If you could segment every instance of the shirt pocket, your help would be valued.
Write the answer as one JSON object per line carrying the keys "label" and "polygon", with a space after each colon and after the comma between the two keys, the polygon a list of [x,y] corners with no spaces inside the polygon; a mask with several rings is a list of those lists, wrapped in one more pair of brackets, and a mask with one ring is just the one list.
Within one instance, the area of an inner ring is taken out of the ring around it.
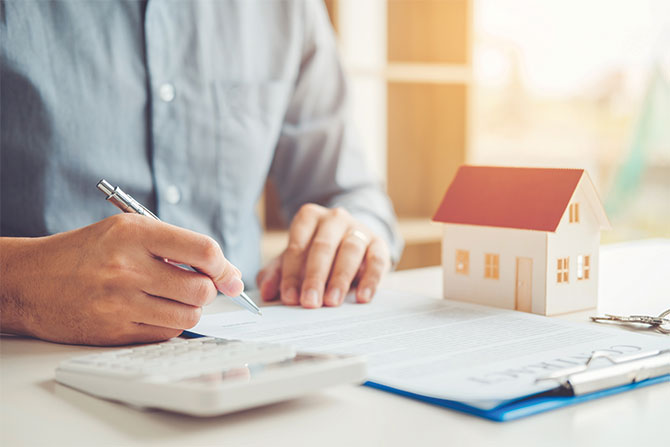
{"label": "shirt pocket", "polygon": [[220,112],[221,120],[221,127],[228,139],[233,137],[238,146],[254,152],[260,151],[263,153],[273,150],[280,132],[292,90],[292,82],[283,80],[275,80],[252,83],[220,81],[214,83],[216,107]]}
{"label": "shirt pocket", "polygon": [[289,81],[274,81],[247,83],[241,82],[217,81],[212,83],[213,87],[214,114],[217,118],[215,143],[218,175],[221,190],[231,195],[227,200],[254,202],[262,189],[273,158],[290,98],[293,90],[293,83]]}

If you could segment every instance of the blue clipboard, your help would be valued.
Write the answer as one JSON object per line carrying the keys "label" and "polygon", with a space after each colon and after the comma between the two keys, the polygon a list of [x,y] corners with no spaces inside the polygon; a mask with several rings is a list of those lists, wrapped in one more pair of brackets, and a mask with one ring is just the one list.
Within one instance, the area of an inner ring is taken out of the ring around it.
{"label": "blue clipboard", "polygon": [[504,422],[518,419],[556,409],[620,393],[631,390],[664,382],[670,382],[670,374],[637,382],[578,396],[567,395],[558,391],[550,391],[522,397],[502,404],[491,409],[484,410],[458,401],[436,398],[410,392],[369,381],[364,384],[366,386],[428,403],[434,405],[459,411],[498,422]]}

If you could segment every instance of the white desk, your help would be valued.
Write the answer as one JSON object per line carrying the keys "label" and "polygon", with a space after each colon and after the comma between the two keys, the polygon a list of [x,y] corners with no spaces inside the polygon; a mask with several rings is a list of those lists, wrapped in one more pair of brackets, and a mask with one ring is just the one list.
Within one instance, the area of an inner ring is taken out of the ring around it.
{"label": "white desk", "polygon": [[[22,338],[2,337],[0,345],[0,445],[173,445],[181,447],[199,445],[265,445],[276,446],[329,445],[341,447],[351,445],[466,445],[527,446],[662,445],[667,442],[670,419],[670,382],[504,424],[491,422],[364,387],[349,386],[336,388],[301,399],[212,419],[199,419],[155,411],[147,412],[91,397],[55,383],[52,373],[60,360],[102,348],[60,345]],[[656,240],[632,244],[603,247],[601,261],[601,288],[600,311],[617,312],[657,313],[670,306],[670,240]],[[439,267],[392,273],[385,281],[385,286],[419,292],[437,298],[441,296]],[[592,311],[560,317],[585,321]]]}

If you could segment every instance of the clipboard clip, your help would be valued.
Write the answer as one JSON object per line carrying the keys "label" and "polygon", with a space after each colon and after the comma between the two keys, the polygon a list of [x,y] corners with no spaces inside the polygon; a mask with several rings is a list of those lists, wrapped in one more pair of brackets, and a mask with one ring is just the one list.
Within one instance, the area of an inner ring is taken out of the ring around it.
{"label": "clipboard clip", "polygon": [[[612,388],[670,374],[670,349],[665,349],[638,353],[630,355],[612,357],[606,352],[595,350],[585,364],[556,371],[546,376],[536,379],[536,382],[550,380],[558,382],[559,386],[577,396]],[[611,364],[597,368],[592,365],[596,359],[607,359]]]}

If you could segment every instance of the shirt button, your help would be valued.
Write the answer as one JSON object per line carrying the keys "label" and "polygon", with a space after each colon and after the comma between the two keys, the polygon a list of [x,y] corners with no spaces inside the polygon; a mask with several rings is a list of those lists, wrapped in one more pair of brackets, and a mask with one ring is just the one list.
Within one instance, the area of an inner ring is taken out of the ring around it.
{"label": "shirt button", "polygon": [[173,205],[178,203],[181,199],[181,194],[178,187],[174,185],[170,185],[166,188],[165,193],[165,199],[168,203],[173,204]]}
{"label": "shirt button", "polygon": [[165,102],[170,102],[174,100],[175,96],[176,93],[175,88],[171,83],[165,83],[160,86],[159,91],[159,95],[161,99]]}

